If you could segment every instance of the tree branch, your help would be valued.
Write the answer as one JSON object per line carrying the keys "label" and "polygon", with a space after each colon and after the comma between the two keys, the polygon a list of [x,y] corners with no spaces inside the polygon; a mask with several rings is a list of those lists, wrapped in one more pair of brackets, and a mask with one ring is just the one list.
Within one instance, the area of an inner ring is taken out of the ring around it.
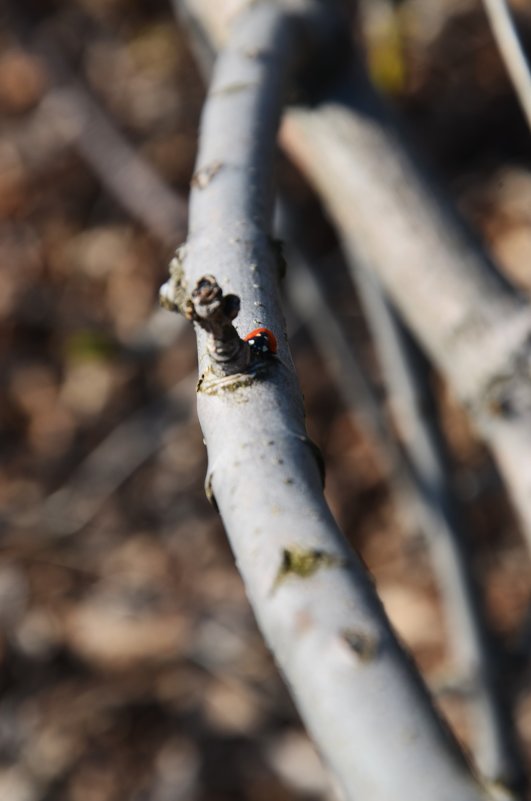
{"label": "tree branch", "polygon": [[[51,26],[47,28],[43,23],[35,29],[26,18],[24,8],[10,0],[8,8],[13,26],[22,44],[43,60],[47,67],[54,86],[41,103],[33,118],[33,123],[18,139],[17,146],[25,161],[38,164],[42,158],[40,150],[47,154],[68,145],[73,145],[112,195],[123,208],[165,244],[173,246],[185,229],[186,205],[183,199],[169,189],[153,167],[135,152],[82,82],[72,74],[68,61],[64,58]],[[43,127],[49,129],[44,137],[41,132]]]}
{"label": "tree branch", "polygon": [[517,96],[530,128],[531,128],[531,73],[506,0],[483,0],[490,25],[501,55],[514,87]]}
{"label": "tree branch", "polygon": [[408,333],[381,291],[373,275],[362,266],[353,264],[352,253],[349,262],[362,299],[390,393],[390,400],[412,476],[421,524],[425,534],[444,609],[450,646],[457,670],[471,691],[472,733],[474,757],[483,776],[510,787],[521,787],[525,778],[507,700],[501,695],[498,672],[500,657],[494,653],[478,590],[472,571],[466,533],[448,480],[449,462],[425,368]]}
{"label": "tree branch", "polygon": [[[49,146],[45,155],[68,146],[74,146],[112,196],[133,218],[141,223],[166,245],[174,246],[180,232],[185,231],[186,203],[175,193],[171,191],[149,163],[138,155],[116,128],[87,90],[73,76],[62,75],[62,87],[53,89],[44,99],[34,117],[32,126],[19,137],[16,144],[25,161],[31,163],[43,159],[39,128],[46,127],[53,132],[53,140],[43,143]],[[36,145],[38,149],[37,156],[31,152]]]}
{"label": "tree branch", "polygon": [[[203,115],[198,166],[191,196],[190,232],[176,289],[187,297],[206,272],[213,274],[225,292],[235,293],[241,298],[241,312],[236,322],[241,335],[258,325],[270,328],[279,340],[278,356],[268,360],[259,376],[245,371],[209,383],[209,392],[198,392],[198,411],[209,454],[209,485],[219,507],[258,621],[292,690],[304,720],[350,800],[385,801],[394,796],[414,801],[478,800],[492,797],[471,775],[459,749],[434,712],[429,696],[395,638],[364,569],[347,547],[323,499],[319,467],[305,432],[302,401],[287,347],[277,293],[278,257],[269,234],[274,137],[287,74],[301,43],[299,26],[278,5],[260,2],[235,19],[230,39],[218,62]],[[203,376],[213,366],[205,332],[198,330],[199,363]]]}
{"label": "tree branch", "polygon": [[[282,229],[288,239],[297,243],[295,252],[290,250],[289,297],[315,335],[316,346],[324,352],[327,363],[331,363],[338,390],[351,408],[356,409],[362,399],[362,411],[386,459],[393,467],[392,478],[397,499],[411,507],[425,536],[445,615],[448,637],[457,672],[470,691],[473,753],[483,776],[511,787],[523,786],[525,777],[507,702],[500,692],[498,672],[499,657],[494,653],[478,590],[471,569],[466,537],[448,480],[448,458],[424,364],[408,333],[383,295],[373,275],[361,264],[357,252],[347,249],[348,265],[366,314],[386,383],[394,419],[400,433],[402,448],[394,440],[389,423],[349,347],[333,314],[328,308],[326,294],[321,292],[314,271],[303,255],[303,231],[292,215],[284,213]],[[341,361],[334,370],[338,353]]]}
{"label": "tree branch", "polygon": [[283,146],[318,190],[341,234],[346,247],[352,246],[373,269],[411,329],[465,405],[482,438],[491,446],[523,524],[524,532],[531,548],[531,399],[530,362],[531,308],[503,279],[421,172],[404,146],[394,124],[358,66],[356,84],[348,81],[315,107],[292,109],[281,132]]}
{"label": "tree branch", "polygon": [[[104,504],[122,485],[125,481],[159,450],[166,434],[172,425],[186,426],[191,416],[194,381],[190,375],[179,381],[161,398],[133,412],[120,422],[110,433],[78,466],[65,484],[46,499],[40,508],[23,513],[14,523],[23,528],[36,519],[41,521],[44,542],[74,535],[94,519]],[[17,541],[21,538],[17,531]]]}

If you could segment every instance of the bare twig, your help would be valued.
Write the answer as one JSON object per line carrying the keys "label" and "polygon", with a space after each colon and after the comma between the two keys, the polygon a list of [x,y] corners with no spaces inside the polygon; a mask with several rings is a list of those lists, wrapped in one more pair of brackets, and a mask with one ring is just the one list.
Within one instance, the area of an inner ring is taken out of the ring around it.
{"label": "bare twig", "polygon": [[[368,432],[377,450],[382,464],[388,472],[391,484],[395,485],[397,499],[404,502],[404,508],[410,507],[410,498],[406,498],[408,490],[404,478],[409,473],[409,465],[405,462],[397,442],[390,429],[389,419],[384,408],[384,401],[364,367],[362,359],[358,358],[347,340],[333,304],[328,298],[317,275],[317,271],[306,257],[302,236],[293,224],[293,215],[284,209],[279,218],[279,231],[285,244],[289,265],[286,281],[287,296],[296,316],[308,330],[315,345],[322,357],[344,403]],[[409,523],[413,523],[411,516],[408,512],[404,517]],[[326,272],[329,268],[328,260],[324,266]]]}
{"label": "bare twig", "polygon": [[396,498],[409,509],[412,502],[427,540],[445,612],[448,637],[458,673],[469,689],[473,724],[474,756],[483,775],[509,786],[521,786],[524,775],[507,704],[501,696],[496,667],[500,660],[493,652],[476,585],[471,572],[465,536],[448,479],[448,461],[424,364],[412,341],[383,295],[371,273],[359,263],[359,255],[350,248],[347,253],[349,266],[365,309],[385,378],[395,419],[402,438],[403,451],[395,442],[389,429],[389,423],[372,391],[369,380],[363,375],[332,312],[327,309],[326,293],[320,292],[311,267],[302,254],[301,231],[291,215],[289,224],[284,213],[282,231],[300,243],[295,252],[288,250],[290,261],[289,287],[291,300],[315,335],[315,342],[332,368],[339,391],[355,410],[363,400],[362,411],[386,458],[393,465],[392,482],[395,486]]}
{"label": "bare twig", "polygon": [[189,297],[181,304],[183,294],[181,280],[183,254],[181,248],[181,253],[173,259],[170,268],[170,280],[161,287],[160,296],[161,305],[169,310],[181,312],[185,317],[198,325],[207,335],[207,350],[211,360],[213,370],[220,376],[230,375],[246,369],[250,366],[251,354],[249,345],[239,337],[233,323],[240,310],[240,298],[233,294],[224,294],[215,277],[211,275],[202,276],[197,282]]}
{"label": "bare twig", "polygon": [[[39,32],[29,32],[24,25],[17,25],[23,42],[46,60],[56,87],[49,91],[32,117],[19,132],[15,143],[25,163],[37,168],[66,147],[74,147],[118,203],[165,245],[172,245],[184,233],[187,214],[186,202],[161,179],[149,163],[136,153],[83,83],[72,74],[68,65],[46,35]],[[15,536],[19,541],[21,530],[39,520],[47,535],[46,540],[74,535],[93,519],[106,501],[138,468],[160,448],[163,435],[171,423],[187,421],[190,414],[193,382],[188,378],[178,382],[164,397],[134,412],[113,429],[103,442],[80,464],[66,484],[46,499],[42,505],[16,515],[13,521],[18,530]],[[159,308],[136,330],[128,343],[129,347],[142,353],[173,343],[184,330],[184,321],[180,318],[171,318]]]}
{"label": "bare twig", "polygon": [[506,0],[483,0],[486,12],[495,38],[502,57],[513,84],[517,96],[530,128],[531,128],[531,72],[525,55]]}
{"label": "bare twig", "polygon": [[[24,7],[11,0],[7,4],[11,20],[23,46],[29,49],[45,62],[54,86],[45,97],[35,117],[36,125],[44,121],[50,128],[53,134],[44,136],[44,149],[51,153],[56,146],[74,145],[104,185],[121,206],[165,244],[173,246],[185,230],[186,206],[184,200],[170,190],[151,165],[137,154],[133,147],[127,142],[84,84],[72,72],[53,33],[53,27],[48,28],[43,24],[35,28],[26,18]],[[31,153],[32,143],[42,135],[34,124],[20,140],[19,147],[29,162],[40,161]]]}
{"label": "bare twig", "polygon": [[[24,122],[7,129],[5,137],[26,167],[37,171],[48,166],[51,161],[69,148],[76,150],[88,166],[101,181],[104,188],[126,211],[166,247],[174,245],[186,228],[187,206],[185,198],[167,186],[146,161],[132,148],[94,98],[88,94],[80,81],[66,88],[50,90],[33,113]],[[132,332],[128,332],[121,337],[121,342],[131,351],[144,355],[173,343],[184,326],[182,318],[165,314],[163,310],[156,306],[148,319]],[[119,177],[114,174],[114,165],[119,165],[123,170]],[[131,198],[129,187],[136,191]]]}
{"label": "bare twig", "polygon": [[501,697],[498,673],[500,658],[494,653],[476,584],[472,573],[466,535],[448,478],[449,464],[443,436],[439,426],[434,401],[425,368],[408,333],[383,295],[373,275],[350,258],[349,263],[362,298],[390,392],[391,403],[411,468],[419,510],[444,608],[450,645],[458,672],[471,689],[470,705],[473,718],[474,757],[483,776],[509,786],[521,786],[525,776],[517,746],[507,700]]}
{"label": "bare twig", "polygon": [[23,531],[34,526],[37,521],[43,529],[43,539],[47,543],[51,540],[72,536],[93,520],[104,504],[134,472],[160,449],[165,434],[171,425],[179,424],[183,426],[189,423],[195,381],[190,375],[178,382],[161,398],[132,413],[116,427],[110,433],[73,472],[66,483],[52,494],[37,508],[25,510],[14,517],[13,522],[18,529],[15,533],[15,539],[19,543]]}
{"label": "bare twig", "polygon": [[180,233],[185,231],[186,207],[184,200],[170,190],[152,167],[127,142],[86,89],[74,77],[69,76],[65,65],[63,79],[67,78],[67,85],[55,89],[43,100],[41,113],[48,116],[52,127],[61,143],[75,147],[111,194],[123,208],[165,244],[174,246]]}
{"label": "bare twig", "polygon": [[[276,4],[259,3],[235,19],[229,42],[218,62],[203,116],[198,167],[191,197],[190,232],[178,287],[187,295],[206,272],[212,272],[226,291],[238,293],[242,303],[237,328],[244,333],[253,327],[267,325],[279,338],[278,357],[270,359],[260,376],[242,372],[198,393],[198,410],[209,453],[209,483],[220,510],[259,623],[289,683],[305,722],[344,788],[347,798],[385,801],[394,796],[416,801],[485,799],[492,796],[470,774],[463,757],[434,713],[429,697],[391,631],[365,571],[346,546],[323,499],[319,469],[304,428],[302,402],[285,341],[276,288],[278,264],[269,234],[272,160],[276,125],[290,58],[300,51],[299,25]],[[205,334],[198,329],[199,366],[204,373],[213,366]]]}
{"label": "bare twig", "polygon": [[370,264],[410,327],[468,409],[471,418],[494,453],[520,516],[528,542],[531,547],[531,406],[530,355],[531,307],[504,281],[425,178],[404,147],[393,125],[359,66],[357,84],[338,85],[336,94],[311,109],[292,109],[281,132],[284,147],[317,187],[347,246],[352,246]]}

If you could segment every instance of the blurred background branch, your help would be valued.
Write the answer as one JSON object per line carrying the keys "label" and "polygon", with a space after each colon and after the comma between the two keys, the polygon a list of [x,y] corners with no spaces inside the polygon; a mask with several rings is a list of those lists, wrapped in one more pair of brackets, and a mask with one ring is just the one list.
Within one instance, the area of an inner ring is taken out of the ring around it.
{"label": "blurred background branch", "polygon": [[512,81],[519,101],[531,129],[531,72],[508,5],[505,0],[484,0],[484,4],[494,36]]}
{"label": "blurred background branch", "polygon": [[[367,376],[358,377],[360,368],[332,311],[323,320],[322,307],[327,303],[326,286],[319,286],[318,279],[300,254],[304,246],[303,227],[294,223],[285,221],[283,229],[287,240],[298,243],[298,252],[290,252],[290,300],[312,331],[317,347],[324,349],[326,360],[339,365],[334,374],[338,392],[343,393],[348,406],[364,414],[393,469],[390,476],[397,503],[404,505],[404,520],[407,527],[419,526],[426,538],[443,605],[447,634],[456,672],[470,691],[474,757],[481,773],[492,781],[501,781],[510,786],[522,786],[524,772],[513,729],[509,699],[501,689],[502,654],[497,653],[484,616],[483,603],[471,567],[468,533],[464,531],[456,497],[449,479],[451,469],[432,394],[428,366],[368,269],[360,264],[359,255],[348,248],[348,266],[366,314],[385,379],[387,398],[395,428],[378,400]],[[322,320],[322,325],[316,327],[314,320]]]}

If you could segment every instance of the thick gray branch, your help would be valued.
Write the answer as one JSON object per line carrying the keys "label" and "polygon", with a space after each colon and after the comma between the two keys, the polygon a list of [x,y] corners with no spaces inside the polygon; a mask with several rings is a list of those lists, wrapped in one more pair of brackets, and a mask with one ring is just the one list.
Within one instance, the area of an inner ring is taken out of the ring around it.
{"label": "thick gray branch", "polygon": [[346,545],[323,499],[319,467],[305,431],[302,401],[288,351],[277,293],[278,257],[269,235],[271,183],[276,126],[291,55],[298,50],[299,36],[293,20],[273,4],[259,3],[236,19],[228,44],[217,63],[202,122],[198,167],[191,197],[190,228],[178,289],[188,294],[204,273],[212,273],[224,290],[241,297],[241,312],[235,323],[241,336],[258,325],[270,328],[279,340],[278,357],[270,359],[259,376],[246,372],[218,381],[204,378],[212,366],[204,332],[198,331],[199,361],[203,376],[198,397],[198,410],[209,453],[209,486],[215,496],[258,621],[293,692],[305,722],[350,800],[387,801],[391,798],[406,798],[410,801],[475,801],[494,797],[470,775],[464,758],[435,713],[423,684],[394,637],[367,574]]}
{"label": "thick gray branch", "polygon": [[531,309],[501,278],[486,257],[417,168],[359,67],[359,84],[339,87],[337,101],[330,99],[311,109],[292,109],[282,130],[282,144],[318,189],[346,244],[362,254],[363,260],[370,264],[410,327],[468,409],[474,423],[495,454],[531,546],[531,412],[530,351]]}

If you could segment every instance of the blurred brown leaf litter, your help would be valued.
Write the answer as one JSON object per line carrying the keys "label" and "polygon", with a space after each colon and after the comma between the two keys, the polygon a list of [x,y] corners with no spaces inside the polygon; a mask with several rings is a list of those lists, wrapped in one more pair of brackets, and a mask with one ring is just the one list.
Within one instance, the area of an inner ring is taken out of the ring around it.
{"label": "blurred brown leaf litter", "polygon": [[[219,520],[204,496],[205,453],[193,406],[194,343],[189,328],[164,329],[154,311],[173,243],[165,243],[127,214],[76,148],[72,124],[49,100],[60,83],[46,59],[24,46],[4,12],[0,18],[0,346],[3,389],[0,399],[2,547],[0,551],[0,798],[20,801],[310,801],[331,796],[330,783],[304,732],[254,623]],[[378,34],[375,72],[452,188],[461,207],[517,284],[529,290],[531,164],[528,134],[477,3],[422,3],[402,2],[399,48],[394,27],[386,57],[385,35]],[[166,3],[114,0],[21,4],[34,31],[40,27],[125,138],[178,194],[185,197],[192,176],[203,88],[187,44]],[[373,572],[392,622],[413,653],[460,737],[466,744],[465,701],[456,691],[435,584],[421,538],[400,520],[375,449],[363,429],[341,405],[310,342],[299,331],[293,335],[294,352],[307,404],[309,427],[327,459],[327,496],[345,532]],[[456,461],[455,477],[474,535],[474,557],[494,630],[508,647],[530,648],[515,638],[528,613],[530,581],[523,545],[487,457],[474,440],[461,409],[438,382],[440,412]],[[524,745],[531,749],[531,697],[527,683],[520,679],[516,716]],[[524,5],[518,18],[525,42],[531,41],[531,19]],[[359,310],[349,311],[355,329]],[[110,450],[96,454],[109,437]]]}

